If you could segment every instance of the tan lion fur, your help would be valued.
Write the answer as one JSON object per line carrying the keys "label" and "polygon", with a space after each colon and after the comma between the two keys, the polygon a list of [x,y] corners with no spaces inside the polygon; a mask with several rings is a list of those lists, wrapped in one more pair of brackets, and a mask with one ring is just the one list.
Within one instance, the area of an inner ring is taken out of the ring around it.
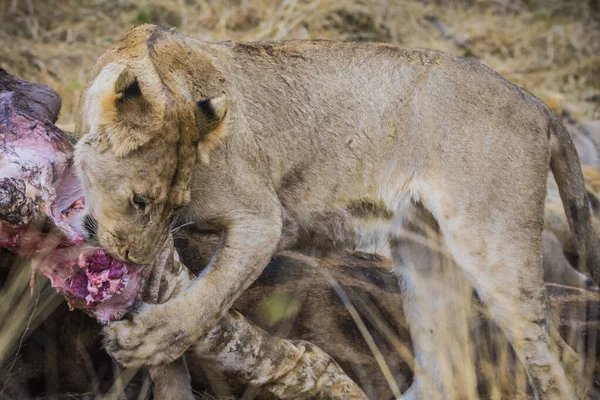
{"label": "tan lion fur", "polygon": [[[164,304],[144,308],[130,321],[115,322],[107,339],[113,356],[125,366],[171,363],[211,328],[255,279],[278,249],[312,241],[328,247],[359,247],[388,241],[407,297],[404,307],[414,337],[416,374],[410,398],[443,398],[455,389],[443,384],[431,346],[447,336],[411,300],[423,301],[429,294],[416,280],[423,265],[404,268],[401,235],[419,232],[418,216],[429,214],[430,228],[441,231],[445,245],[509,339],[528,372],[536,397],[547,399],[577,399],[583,392],[581,364],[550,322],[541,266],[544,197],[549,164],[554,172],[583,268],[587,266],[597,282],[600,277],[600,248],[591,227],[588,201],[576,150],[560,121],[542,102],[477,61],[435,51],[374,44],[315,41],[207,43],[146,24],[127,33],[97,61],[84,90],[78,117],[76,160],[86,190],[89,212],[99,221],[99,242],[118,258],[141,263],[150,263],[168,232],[173,209],[189,202],[179,218],[199,227],[223,232],[221,243],[209,266],[189,289]],[[118,92],[120,80],[129,82],[123,97],[105,93]],[[210,146],[210,163],[195,158],[206,153]],[[140,206],[138,196],[148,200]]]}

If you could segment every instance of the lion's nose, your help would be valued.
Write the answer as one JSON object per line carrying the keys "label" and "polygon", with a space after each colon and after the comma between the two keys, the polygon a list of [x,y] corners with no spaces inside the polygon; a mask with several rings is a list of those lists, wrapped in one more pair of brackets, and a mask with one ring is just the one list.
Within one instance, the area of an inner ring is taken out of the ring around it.
{"label": "lion's nose", "polygon": [[128,260],[133,263],[137,264],[141,264],[141,260],[130,253],[128,251]]}

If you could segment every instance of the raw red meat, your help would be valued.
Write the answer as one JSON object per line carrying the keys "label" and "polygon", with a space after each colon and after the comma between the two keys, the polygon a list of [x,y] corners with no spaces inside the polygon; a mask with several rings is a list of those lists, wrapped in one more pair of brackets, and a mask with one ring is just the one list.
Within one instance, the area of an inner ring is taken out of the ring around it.
{"label": "raw red meat", "polygon": [[0,246],[22,257],[31,258],[33,270],[49,277],[53,286],[65,296],[70,307],[82,309],[102,322],[121,318],[138,297],[142,281],[142,266],[122,263],[112,258],[102,250],[86,244],[82,221],[85,205],[82,187],[73,167],[73,139],[50,122],[42,122],[23,112],[16,105],[14,93],[0,93]]}

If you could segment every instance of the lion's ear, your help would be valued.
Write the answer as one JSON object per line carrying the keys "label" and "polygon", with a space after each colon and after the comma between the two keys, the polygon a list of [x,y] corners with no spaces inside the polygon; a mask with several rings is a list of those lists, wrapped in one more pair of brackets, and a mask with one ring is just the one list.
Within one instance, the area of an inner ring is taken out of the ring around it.
{"label": "lion's ear", "polygon": [[105,126],[104,131],[115,153],[122,156],[127,154],[150,141],[151,137],[147,129],[148,121],[148,116],[151,112],[149,104],[143,93],[138,80],[132,70],[126,66],[122,66],[122,70],[102,98],[101,103],[102,111],[101,124]]}
{"label": "lion's ear", "polygon": [[226,135],[226,124],[224,121],[228,108],[227,99],[225,95],[214,98],[204,99],[197,102],[197,108],[195,112],[196,124],[200,132],[200,134],[197,151],[197,157],[208,165],[210,151],[216,146],[220,139]]}
{"label": "lion's ear", "polygon": [[114,90],[117,95],[119,100],[130,101],[139,101],[142,97],[142,93],[140,88],[139,83],[133,72],[130,68],[126,67],[120,74],[115,82]]}

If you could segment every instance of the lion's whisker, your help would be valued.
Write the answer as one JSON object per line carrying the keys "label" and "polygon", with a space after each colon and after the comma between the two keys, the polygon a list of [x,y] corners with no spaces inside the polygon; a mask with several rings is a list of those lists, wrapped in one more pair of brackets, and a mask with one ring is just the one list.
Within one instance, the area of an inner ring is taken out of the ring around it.
{"label": "lion's whisker", "polygon": [[172,228],[171,230],[172,235],[173,234],[177,233],[180,229],[186,226],[192,225],[193,223],[193,221],[188,221],[190,222],[184,223],[175,228]]}

